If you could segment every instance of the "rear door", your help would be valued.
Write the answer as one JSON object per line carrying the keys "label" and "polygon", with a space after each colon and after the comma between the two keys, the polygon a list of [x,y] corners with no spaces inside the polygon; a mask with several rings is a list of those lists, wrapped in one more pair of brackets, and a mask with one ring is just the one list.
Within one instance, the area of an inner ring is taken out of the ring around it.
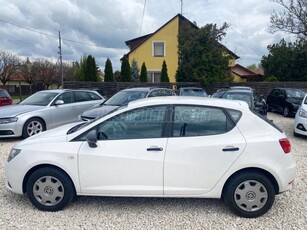
{"label": "rear door", "polygon": [[172,136],[168,141],[164,167],[164,195],[198,195],[203,194],[211,190],[218,181],[237,159],[244,149],[246,145],[245,139],[239,131],[230,120],[225,111],[220,108],[197,106],[187,106],[182,105],[174,107],[174,116],[173,114],[174,123],[172,129]]}

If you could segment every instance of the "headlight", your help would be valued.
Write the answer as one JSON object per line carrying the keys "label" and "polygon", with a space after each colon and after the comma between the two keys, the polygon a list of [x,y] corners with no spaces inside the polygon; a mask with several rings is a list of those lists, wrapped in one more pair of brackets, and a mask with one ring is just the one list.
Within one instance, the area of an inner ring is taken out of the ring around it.
{"label": "headlight", "polygon": [[0,124],[5,124],[13,122],[17,122],[18,118],[17,117],[13,117],[11,118],[1,118],[0,120]]}
{"label": "headlight", "polygon": [[305,118],[307,118],[307,111],[302,108],[300,108],[299,112],[299,116]]}
{"label": "headlight", "polygon": [[8,157],[7,162],[9,162],[21,152],[21,149],[13,149],[15,148],[11,149],[11,150]]}

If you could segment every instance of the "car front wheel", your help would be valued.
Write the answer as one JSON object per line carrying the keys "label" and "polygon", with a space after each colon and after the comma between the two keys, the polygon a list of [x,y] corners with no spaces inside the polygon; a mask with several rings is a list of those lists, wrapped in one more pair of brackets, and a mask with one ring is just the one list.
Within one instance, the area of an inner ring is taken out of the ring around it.
{"label": "car front wheel", "polygon": [[33,118],[29,120],[25,123],[22,134],[23,138],[28,138],[26,137],[32,136],[39,133],[44,131],[45,130],[45,126],[42,120],[38,118]]}
{"label": "car front wheel", "polygon": [[46,167],[36,170],[29,178],[26,187],[26,191],[28,195],[29,199],[34,206],[41,210],[46,211],[58,211],[63,209],[66,205],[72,201],[75,195],[74,185],[70,179],[65,173],[58,169],[50,167]]}
{"label": "car front wheel", "polygon": [[256,172],[241,173],[232,178],[227,184],[224,193],[224,199],[229,207],[233,212],[239,216],[247,218],[251,218],[258,217],[266,213],[272,206],[274,202],[275,198],[275,191],[273,186],[270,180],[264,175],[260,173]]}
{"label": "car front wheel", "polygon": [[283,110],[283,116],[285,117],[289,117],[290,113],[288,106],[287,108],[286,106]]}

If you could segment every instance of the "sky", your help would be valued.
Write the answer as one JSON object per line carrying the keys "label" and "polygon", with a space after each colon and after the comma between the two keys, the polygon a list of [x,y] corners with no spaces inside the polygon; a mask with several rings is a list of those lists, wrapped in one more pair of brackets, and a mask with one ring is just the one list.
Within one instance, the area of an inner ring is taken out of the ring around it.
{"label": "sky", "polygon": [[199,27],[212,23],[220,27],[226,22],[230,25],[226,36],[221,43],[240,57],[236,62],[246,67],[252,64],[259,64],[262,56],[268,54],[267,46],[278,42],[283,38],[290,41],[291,35],[279,32],[272,34],[267,31],[270,24],[270,16],[273,11],[283,11],[279,5],[268,0],[195,0],[191,1],[185,0],[97,0],[90,1],[86,0],[0,0],[0,51],[13,53],[25,59],[27,56],[31,60],[46,58],[55,61],[59,61],[59,30],[62,38],[62,55],[63,61],[80,61],[82,55],[92,55],[96,60],[97,64],[103,72],[107,57],[111,60],[114,71],[120,69],[120,58],[129,51],[125,41],[154,32],[176,15],[182,11],[182,15],[191,21],[196,22]]}

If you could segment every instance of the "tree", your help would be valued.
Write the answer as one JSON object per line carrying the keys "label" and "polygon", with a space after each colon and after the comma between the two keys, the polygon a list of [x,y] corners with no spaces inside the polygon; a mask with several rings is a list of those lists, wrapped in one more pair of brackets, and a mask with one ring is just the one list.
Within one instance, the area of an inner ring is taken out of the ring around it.
{"label": "tree", "polygon": [[114,80],[117,82],[119,82],[121,78],[121,72],[117,70],[117,71],[114,72]]}
{"label": "tree", "polygon": [[113,71],[112,64],[109,58],[108,57],[105,64],[105,68],[104,73],[105,74],[104,79],[105,82],[113,82]]}
{"label": "tree", "polygon": [[12,76],[16,75],[19,70],[20,65],[21,61],[19,57],[18,57],[14,54],[6,52],[0,52],[0,80],[4,86],[7,82],[11,80]]}
{"label": "tree", "polygon": [[143,62],[141,68],[140,81],[143,82],[147,82],[147,70],[145,62]]}
{"label": "tree", "polygon": [[41,80],[45,86],[45,89],[47,89],[52,85],[54,84],[56,80],[61,81],[59,77],[60,77],[58,73],[57,75],[57,69],[56,64],[53,63],[45,59],[39,59],[34,62],[33,63],[31,68],[32,68],[34,73],[36,74],[35,78],[38,80]]}
{"label": "tree", "polygon": [[29,84],[30,90],[30,94],[32,94],[32,86],[33,84],[36,80],[37,75],[34,68],[32,68],[32,64],[29,59],[28,57],[26,60],[26,61],[21,63],[19,69],[18,74],[19,78],[28,84]]}
{"label": "tree", "polygon": [[138,82],[140,81],[140,77],[138,65],[136,60],[134,59],[132,60],[131,69],[131,78],[133,82]]}
{"label": "tree", "polygon": [[225,30],[228,28],[229,24],[226,23],[220,28],[213,24],[209,24],[201,28],[197,29],[189,27],[185,28],[179,35],[179,67],[177,71],[177,79],[182,80],[183,79],[194,82],[200,82],[205,85],[215,82],[226,81],[230,81],[231,77],[228,68],[228,64],[230,56],[227,53],[226,49],[219,43],[226,34]]}
{"label": "tree", "polygon": [[87,58],[86,63],[86,81],[95,82],[99,81],[98,76],[98,67],[96,63],[95,58],[93,56],[89,55]]}
{"label": "tree", "polygon": [[99,81],[98,74],[98,67],[97,65],[94,57],[90,55],[83,55],[81,58],[80,63],[76,71],[76,77],[78,81],[90,81],[94,82]]}
{"label": "tree", "polygon": [[161,82],[169,82],[169,79],[167,69],[166,61],[164,60],[162,65],[161,74]]}
{"label": "tree", "polygon": [[131,82],[131,70],[129,62],[127,58],[123,58],[122,60],[121,71],[121,79],[119,79],[123,82]]}
{"label": "tree", "polygon": [[80,81],[85,81],[86,77],[85,74],[86,76],[86,62],[87,56],[85,55],[83,55],[80,60],[80,63],[76,63],[77,67],[75,74],[77,80]]}
{"label": "tree", "polygon": [[276,77],[280,81],[307,81],[307,54],[306,50],[307,48],[307,44],[301,40],[299,40],[293,43],[289,42],[289,43],[282,39],[279,43],[268,46],[269,53],[267,56],[263,56],[261,62],[266,76],[272,76]]}
{"label": "tree", "polygon": [[281,31],[297,35],[306,41],[307,37],[307,0],[271,0],[269,1],[274,2],[280,5],[284,8],[284,12],[273,12],[270,18],[271,25],[269,26],[269,30],[273,33],[277,31]]}

